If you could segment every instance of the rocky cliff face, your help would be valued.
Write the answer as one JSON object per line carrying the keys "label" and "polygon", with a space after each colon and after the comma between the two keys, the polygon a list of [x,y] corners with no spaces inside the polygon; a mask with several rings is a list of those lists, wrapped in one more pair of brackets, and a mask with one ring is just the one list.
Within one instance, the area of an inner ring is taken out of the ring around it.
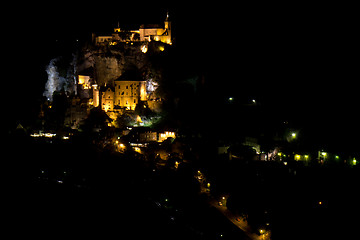
{"label": "rocky cliff face", "polygon": [[112,46],[108,46],[94,47],[85,58],[83,65],[85,67],[94,67],[94,76],[99,86],[109,85],[113,87],[114,80],[121,76],[126,70],[135,68],[140,70],[142,72],[146,71],[145,67],[149,61],[147,55],[141,51],[142,43],[132,43],[134,44],[126,43],[118,43],[118,45]]}
{"label": "rocky cliff face", "polygon": [[[48,78],[45,88],[44,94],[50,102],[52,99],[53,92],[59,92],[63,91],[67,96],[71,96],[75,95],[81,98],[91,98],[89,87],[95,83],[100,87],[105,86],[114,86],[114,81],[124,74],[128,69],[130,73],[135,71],[140,78],[146,81],[146,90],[150,101],[157,101],[164,98],[162,91],[157,91],[159,86],[163,84],[164,70],[171,60],[169,58],[169,54],[170,46],[160,42],[119,42],[115,45],[89,46],[85,46],[76,53],[70,52],[66,53],[62,56],[52,59],[47,68]],[[78,75],[90,76],[90,80],[85,87],[78,85]]]}
{"label": "rocky cliff face", "polygon": [[114,56],[110,57],[99,56],[95,56],[95,61],[96,65],[95,70],[95,79],[97,80],[97,84],[101,86],[107,85],[109,86],[113,86],[113,81],[117,78],[123,74],[125,68],[124,67],[124,63],[123,58],[115,57]]}

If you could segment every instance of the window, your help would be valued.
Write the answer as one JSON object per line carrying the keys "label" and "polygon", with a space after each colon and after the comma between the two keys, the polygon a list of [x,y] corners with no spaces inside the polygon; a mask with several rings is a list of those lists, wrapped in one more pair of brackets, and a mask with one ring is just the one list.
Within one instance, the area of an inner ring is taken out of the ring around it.
{"label": "window", "polygon": [[128,86],[126,86],[126,89],[128,89]]}

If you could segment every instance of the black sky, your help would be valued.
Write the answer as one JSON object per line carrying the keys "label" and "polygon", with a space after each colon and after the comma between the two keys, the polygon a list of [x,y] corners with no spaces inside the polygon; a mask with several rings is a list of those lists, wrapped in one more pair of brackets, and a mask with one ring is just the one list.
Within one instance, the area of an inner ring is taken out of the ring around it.
{"label": "black sky", "polygon": [[[111,31],[118,21],[123,26],[134,26],[144,23],[161,23],[168,9],[172,20],[175,39],[175,46],[181,49],[184,61],[200,69],[212,84],[223,82],[217,89],[222,96],[247,96],[255,98],[270,106],[276,114],[282,114],[314,129],[324,128],[320,134],[336,131],[341,138],[346,138],[360,132],[357,122],[357,110],[360,102],[357,91],[358,65],[356,58],[358,52],[355,35],[357,30],[353,6],[341,5],[332,5],[326,2],[247,3],[229,2],[204,3],[185,1],[168,4],[153,2],[144,3],[108,2],[100,3],[56,1],[48,5],[31,3],[6,9],[13,13],[11,18],[5,19],[6,25],[4,31],[8,35],[2,40],[9,49],[7,72],[16,73],[12,80],[5,80],[5,88],[11,88],[16,80],[20,87],[18,92],[22,99],[17,101],[22,104],[30,104],[38,99],[38,95],[42,93],[46,80],[45,67],[51,59],[62,51],[62,46],[70,45],[77,39],[84,41],[89,39],[92,32]],[[17,112],[18,118],[24,117],[24,113]]]}

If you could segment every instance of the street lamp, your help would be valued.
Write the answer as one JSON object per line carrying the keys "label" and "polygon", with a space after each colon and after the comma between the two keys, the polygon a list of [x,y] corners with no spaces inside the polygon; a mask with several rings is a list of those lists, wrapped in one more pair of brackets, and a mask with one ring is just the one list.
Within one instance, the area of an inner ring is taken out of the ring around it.
{"label": "street lamp", "polygon": [[293,132],[289,132],[284,136],[286,136],[286,140],[289,142],[293,141],[297,139],[298,135],[296,131],[291,131]]}
{"label": "street lamp", "polygon": [[[327,152],[322,151],[318,151],[318,157],[319,161],[321,164],[325,162],[323,161],[325,161],[327,156]],[[322,156],[322,160],[321,158]]]}
{"label": "street lamp", "polygon": [[261,236],[262,236],[262,239],[265,239],[265,230],[264,229],[260,229],[259,231]]}

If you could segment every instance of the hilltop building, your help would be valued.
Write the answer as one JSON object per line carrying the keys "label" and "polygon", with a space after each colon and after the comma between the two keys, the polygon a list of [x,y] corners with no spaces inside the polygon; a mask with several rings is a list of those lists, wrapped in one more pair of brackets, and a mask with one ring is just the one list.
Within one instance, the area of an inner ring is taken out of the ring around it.
{"label": "hilltop building", "polygon": [[117,114],[121,113],[125,110],[135,110],[136,105],[140,102],[148,100],[146,89],[146,83],[136,72],[132,71],[128,71],[121,75],[118,79],[114,80],[114,86],[102,86],[99,90],[97,84],[93,85],[93,106],[96,107],[100,106],[102,110],[103,110],[108,114],[110,118],[115,119]]}
{"label": "hilltop building", "polygon": [[119,23],[113,32],[112,35],[98,36],[93,35],[93,40],[96,46],[106,44],[115,45],[119,42],[144,42],[159,41],[171,45],[172,43],[171,26],[171,22],[169,19],[169,15],[168,12],[163,25],[161,24],[144,24],[140,25],[139,29],[133,30],[124,30],[119,27]]}
{"label": "hilltop building", "polygon": [[[142,24],[138,30],[123,30],[118,26],[110,36],[93,36],[94,45],[94,50],[88,53],[82,65],[81,71],[76,72],[76,80],[73,95],[69,94],[68,109],[66,110],[65,125],[77,129],[89,113],[91,108],[98,107],[105,111],[112,120],[116,120],[118,116],[128,111],[134,111],[138,104],[155,112],[161,111],[161,98],[155,94],[158,84],[153,77],[146,77],[143,70],[147,60],[146,56],[148,48],[160,53],[166,49],[166,45],[172,45],[171,28],[171,23],[167,14],[164,24]],[[113,46],[116,45],[120,46],[110,53],[104,53],[109,49],[102,46]]]}

